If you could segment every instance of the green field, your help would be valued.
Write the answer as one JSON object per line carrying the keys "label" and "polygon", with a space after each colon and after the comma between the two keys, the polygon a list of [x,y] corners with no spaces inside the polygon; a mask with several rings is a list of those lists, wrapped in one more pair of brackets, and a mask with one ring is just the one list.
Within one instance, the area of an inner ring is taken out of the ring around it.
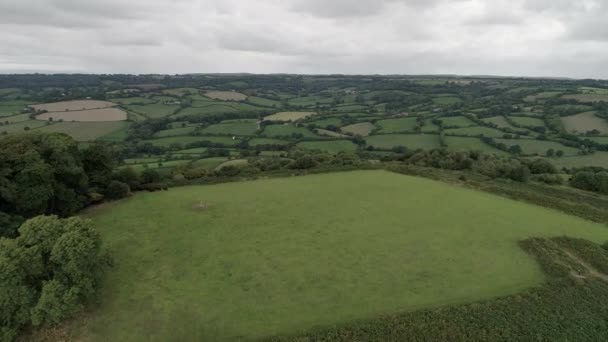
{"label": "green field", "polygon": [[563,98],[568,99],[572,99],[576,100],[580,102],[587,103],[597,102],[601,101],[608,102],[608,94],[578,94],[574,95],[564,95]]}
{"label": "green field", "polygon": [[502,137],[505,133],[496,129],[488,127],[473,126],[473,127],[456,128],[452,129],[447,129],[444,131],[446,135],[454,135],[475,136],[480,136],[491,137],[495,138]]}
{"label": "green field", "polygon": [[354,135],[367,136],[377,127],[375,125],[369,122],[362,122],[364,123],[360,123],[348,125],[341,128],[341,132],[342,131],[346,133],[350,133]]}
{"label": "green field", "polygon": [[258,124],[255,122],[235,122],[233,123],[223,123],[219,124],[211,125],[203,129],[201,133],[207,134],[228,135],[245,136],[254,135],[258,129]]}
{"label": "green field", "polygon": [[601,133],[608,133],[608,120],[595,116],[595,112],[587,112],[579,114],[565,117],[561,118],[565,128],[570,132],[585,133],[592,130],[597,130]]}
{"label": "green field", "polygon": [[306,138],[314,138],[318,136],[309,130],[303,127],[296,127],[291,125],[283,124],[277,125],[270,125],[265,127],[262,133],[268,137],[290,137],[293,135],[300,135]]}
{"label": "green field", "polygon": [[175,137],[167,137],[155,139],[144,140],[143,142],[150,143],[158,146],[169,147],[173,144],[180,144],[184,145],[195,142],[199,142],[204,141],[216,143],[221,144],[228,146],[233,146],[238,144],[238,140],[234,140],[230,137],[199,136],[177,136]]}
{"label": "green field", "polygon": [[309,122],[309,124],[313,124],[322,128],[326,128],[329,126],[334,126],[338,127],[342,125],[342,120],[338,118],[327,118],[325,119],[317,120]]}
{"label": "green field", "polygon": [[46,126],[41,127],[35,130],[37,131],[65,133],[71,136],[78,141],[89,141],[106,136],[119,131],[124,131],[128,127],[129,123],[124,121],[109,121],[107,122],[61,122]]}
{"label": "green field", "polygon": [[265,138],[256,138],[249,140],[248,144],[251,146],[266,145],[284,145],[289,144],[289,142],[284,140]]}
{"label": "green field", "polygon": [[364,138],[368,145],[381,149],[390,149],[397,146],[404,146],[411,150],[420,149],[426,149],[428,150],[440,147],[438,135],[420,134],[391,134],[389,135],[376,135]]}
{"label": "green field", "polygon": [[154,103],[155,104],[139,105],[129,105],[125,106],[127,110],[132,111],[145,116],[149,118],[160,118],[168,116],[173,114],[180,107],[176,105],[169,105]]}
{"label": "green field", "polygon": [[195,126],[187,126],[185,127],[177,127],[159,131],[154,134],[155,139],[156,138],[160,138],[164,137],[177,136],[188,135],[193,132],[196,128]]}
{"label": "green field", "polygon": [[378,121],[377,125],[381,127],[379,133],[384,134],[389,133],[412,132],[414,132],[417,122],[416,117],[411,117],[413,118],[408,118],[390,119]]}
{"label": "green field", "polygon": [[433,98],[433,102],[436,104],[441,105],[450,105],[462,102],[461,98],[449,96],[445,96],[443,97],[439,97]]}
{"label": "green field", "polygon": [[439,120],[443,121],[443,126],[446,127],[464,127],[473,126],[477,125],[474,122],[467,118],[463,116],[453,116],[449,117],[440,117]]}
{"label": "green field", "polygon": [[545,125],[544,121],[541,119],[537,118],[525,117],[515,116],[511,116],[510,119],[516,124],[526,127],[544,127]]}
{"label": "green field", "polygon": [[522,148],[524,154],[537,154],[542,156],[546,154],[547,150],[554,149],[555,151],[562,150],[566,156],[577,155],[579,151],[578,149],[566,146],[563,145],[557,142],[529,139],[494,139],[498,142],[506,144],[507,146],[518,145]]}
{"label": "green field", "polygon": [[[320,326],[327,326],[399,312],[479,300],[516,293],[543,282],[543,274],[533,258],[518,248],[517,241],[533,236],[559,236],[565,234],[602,242],[608,239],[607,227],[551,210],[438,182],[380,171],[353,172],[170,189],[161,193],[141,193],[129,199],[94,208],[86,212],[98,228],[114,257],[114,267],[109,270],[99,306],[71,326],[73,340],[102,341],[215,341],[244,340],[278,334],[292,334]],[[196,207],[202,202],[209,205],[204,211]]]}
{"label": "green field", "polygon": [[330,141],[307,141],[298,143],[296,146],[307,149],[315,150],[319,150],[326,151],[331,153],[346,152],[355,152],[358,146],[349,140],[332,140]]}
{"label": "green field", "polygon": [[446,136],[445,139],[447,145],[447,149],[451,151],[478,151],[500,155],[507,155],[507,153],[503,151],[497,149],[483,142],[479,138],[471,137],[464,137]]}
{"label": "green field", "polygon": [[608,152],[596,152],[589,155],[574,156],[559,158],[554,158],[550,159],[552,163],[558,167],[575,168],[581,168],[587,166],[594,166],[599,167],[608,168]]}
{"label": "green field", "polygon": [[516,127],[511,125],[503,116],[494,116],[496,117],[491,117],[482,119],[482,121],[495,124],[497,127],[502,128],[506,128],[517,129]]}

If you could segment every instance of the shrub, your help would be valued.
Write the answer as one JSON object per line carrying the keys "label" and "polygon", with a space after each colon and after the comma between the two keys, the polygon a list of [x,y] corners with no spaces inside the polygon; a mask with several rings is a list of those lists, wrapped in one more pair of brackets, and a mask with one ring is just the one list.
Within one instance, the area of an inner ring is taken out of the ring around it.
{"label": "shrub", "polygon": [[105,191],[105,196],[107,199],[114,200],[123,198],[128,196],[130,192],[130,188],[128,184],[116,180],[112,180],[109,184]]}

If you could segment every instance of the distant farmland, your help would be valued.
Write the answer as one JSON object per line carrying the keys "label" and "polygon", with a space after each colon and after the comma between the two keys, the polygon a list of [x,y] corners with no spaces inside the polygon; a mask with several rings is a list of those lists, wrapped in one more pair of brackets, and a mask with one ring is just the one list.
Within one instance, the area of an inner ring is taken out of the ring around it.
{"label": "distant farmland", "polygon": [[91,122],[119,121],[123,121],[127,119],[127,113],[120,109],[116,108],[102,108],[98,109],[82,110],[59,112],[49,112],[37,116],[36,119],[41,120],[48,120],[52,118],[52,120],[57,121],[63,120],[64,121]]}
{"label": "distant farmland", "polygon": [[205,95],[206,96],[210,98],[225,101],[230,101],[228,100],[237,101],[242,101],[246,99],[247,99],[247,95],[236,92],[228,91],[209,91],[211,92],[206,92]]}
{"label": "distant farmland", "polygon": [[273,114],[264,118],[264,120],[271,121],[283,121],[287,122],[291,121],[295,121],[306,118],[315,114],[314,112],[278,112],[280,113]]}
{"label": "distant farmland", "polygon": [[78,111],[94,109],[106,108],[114,106],[115,104],[111,102],[94,100],[78,100],[74,101],[66,101],[33,105],[29,106],[38,111],[56,112],[73,111]]}

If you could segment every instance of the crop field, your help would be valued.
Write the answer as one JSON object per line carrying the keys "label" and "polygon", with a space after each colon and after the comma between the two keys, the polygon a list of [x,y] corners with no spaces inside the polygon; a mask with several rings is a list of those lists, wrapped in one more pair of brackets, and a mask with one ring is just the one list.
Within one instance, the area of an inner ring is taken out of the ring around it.
{"label": "crop field", "polygon": [[64,133],[71,136],[78,141],[89,141],[104,137],[116,132],[125,130],[129,123],[122,121],[110,121],[108,122],[60,122],[40,127],[35,131]]}
{"label": "crop field", "polygon": [[495,138],[502,137],[505,133],[496,129],[488,127],[472,126],[474,127],[470,127],[447,129],[443,132],[447,135],[482,136]]}
{"label": "crop field", "polygon": [[418,120],[414,117],[411,118],[405,118],[382,120],[377,122],[377,125],[381,127],[380,134],[388,133],[409,132],[413,132],[415,128]]}
{"label": "crop field", "polygon": [[[144,341],[155,340],[226,340],[253,339],[276,334],[290,334],[321,326],[330,326],[381,315],[443,305],[475,301],[519,292],[542,283],[544,278],[535,260],[517,246],[517,241],[532,236],[575,236],[601,242],[608,239],[606,227],[554,211],[429,180],[377,171],[353,172],[213,185],[175,188],[163,193],[141,193],[130,199],[94,208],[86,213],[100,230],[115,259],[115,265],[108,273],[100,305],[70,331],[75,340],[103,341],[114,340]],[[208,210],[197,209],[196,203],[208,203]]]}
{"label": "crop field", "polygon": [[32,105],[30,106],[36,110],[43,110],[49,112],[78,111],[103,108],[115,106],[115,104],[111,102],[106,101],[92,100],[75,100],[73,101],[66,101],[50,103]]}
{"label": "crop field", "polygon": [[364,136],[368,136],[373,130],[377,128],[375,125],[369,122],[365,122],[361,123],[358,123],[345,126],[340,129],[341,131],[346,133],[350,133],[354,135]]}
{"label": "crop field", "polygon": [[242,101],[247,99],[247,96],[243,94],[237,92],[229,91],[210,91],[203,94],[206,96],[210,98],[225,101]]}
{"label": "crop field", "polygon": [[592,130],[597,130],[601,133],[608,133],[608,120],[597,117],[594,112],[587,112],[583,113],[574,115],[561,118],[565,128],[570,132],[585,133]]}
{"label": "crop field", "polygon": [[424,134],[389,134],[385,135],[376,135],[365,138],[366,144],[379,149],[390,149],[394,147],[401,146],[407,147],[407,148],[412,150],[419,149],[426,149],[426,150],[440,147],[438,135]]}
{"label": "crop field", "polygon": [[498,142],[501,142],[507,145],[507,146],[518,145],[522,148],[524,154],[537,154],[542,156],[546,154],[547,150],[552,149],[556,151],[560,150],[564,152],[564,155],[568,156],[577,155],[579,151],[578,149],[566,146],[563,145],[557,142],[529,139],[494,139]]}
{"label": "crop field", "polygon": [[517,124],[522,126],[529,127],[544,127],[545,125],[544,121],[542,119],[529,117],[511,116],[510,119]]}
{"label": "crop field", "polygon": [[127,113],[118,108],[103,108],[99,109],[79,110],[74,110],[62,112],[50,112],[41,114],[36,116],[36,120],[46,120],[61,121],[94,122],[103,122],[122,121],[127,119]]}
{"label": "crop field", "polygon": [[432,121],[432,119],[426,119],[424,122],[424,124],[421,129],[421,132],[426,133],[438,133],[440,129],[438,125],[434,124]]}
{"label": "crop field", "polygon": [[264,120],[271,121],[282,121],[287,122],[300,120],[311,116],[315,114],[317,114],[313,112],[278,112],[280,113],[273,114],[265,117]]}
{"label": "crop field", "polygon": [[483,142],[479,138],[473,137],[466,137],[446,136],[445,139],[447,145],[447,149],[451,151],[477,151],[499,155],[507,155],[507,153],[503,151],[497,149]]}
{"label": "crop field", "polygon": [[296,127],[291,125],[283,124],[281,125],[270,125],[265,127],[262,133],[268,137],[290,137],[294,135],[300,135],[306,138],[314,138],[318,136],[309,130],[303,127]]}
{"label": "crop field", "polygon": [[237,122],[233,123],[222,123],[208,126],[202,130],[202,133],[212,135],[225,135],[227,134],[241,136],[245,136],[254,135],[258,129],[258,124],[254,122]]}
{"label": "crop field", "polygon": [[314,150],[319,150],[328,152],[332,153],[345,152],[352,152],[356,151],[357,147],[354,143],[349,140],[332,140],[330,141],[306,141],[298,143],[296,146],[307,149]]}

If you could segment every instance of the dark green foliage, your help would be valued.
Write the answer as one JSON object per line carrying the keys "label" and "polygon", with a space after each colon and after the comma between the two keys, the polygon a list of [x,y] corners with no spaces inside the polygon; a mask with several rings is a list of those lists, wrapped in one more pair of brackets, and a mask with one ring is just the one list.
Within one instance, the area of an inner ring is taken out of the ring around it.
{"label": "dark green foliage", "polygon": [[114,200],[123,198],[127,197],[130,193],[130,188],[128,184],[115,180],[111,180],[104,193],[105,197],[108,199]]}
{"label": "dark green foliage", "polygon": [[564,183],[564,180],[560,175],[556,174],[535,174],[531,176],[531,180],[538,182],[540,182],[551,185],[560,185]]}
{"label": "dark green foliage", "polygon": [[132,167],[128,167],[117,170],[114,174],[112,178],[128,185],[130,189],[136,189],[140,186],[141,178],[138,172],[136,172]]}
{"label": "dark green foliage", "polygon": [[112,178],[112,173],[116,165],[116,159],[112,150],[108,145],[98,143],[90,146],[82,152],[82,159],[84,168],[89,177],[90,186],[102,189],[106,187]]}
{"label": "dark green foliage", "polygon": [[570,181],[570,184],[575,187],[585,190],[608,194],[608,172],[604,171],[597,172],[591,171],[579,171],[574,174]]}
{"label": "dark green foliage", "polygon": [[557,173],[557,169],[548,161],[544,159],[536,159],[528,165],[529,169],[532,174],[552,174]]}
{"label": "dark green foliage", "polygon": [[141,182],[144,184],[156,183],[161,181],[162,180],[162,176],[156,170],[152,169],[146,169],[142,172],[141,177]]}
{"label": "dark green foliage", "polygon": [[[315,330],[301,336],[268,338],[269,341],[604,341],[608,335],[608,311],[605,304],[608,300],[608,283],[604,278],[608,269],[608,252],[597,245],[584,240],[563,237],[555,239],[531,239],[519,243],[524,250],[536,257],[547,277],[547,283],[539,288],[532,289],[520,294],[472,304],[445,307],[395,315],[389,315],[366,321],[360,321],[336,327]],[[599,276],[593,272],[601,272]]]}
{"label": "dark green foliage", "polygon": [[102,248],[100,237],[89,221],[78,218],[59,219],[55,216],[39,216],[26,221],[19,229],[19,236],[14,239],[0,239],[0,341],[11,341],[21,328],[28,325],[56,324],[73,314],[94,297],[99,289],[104,271],[109,264],[110,259]]}

